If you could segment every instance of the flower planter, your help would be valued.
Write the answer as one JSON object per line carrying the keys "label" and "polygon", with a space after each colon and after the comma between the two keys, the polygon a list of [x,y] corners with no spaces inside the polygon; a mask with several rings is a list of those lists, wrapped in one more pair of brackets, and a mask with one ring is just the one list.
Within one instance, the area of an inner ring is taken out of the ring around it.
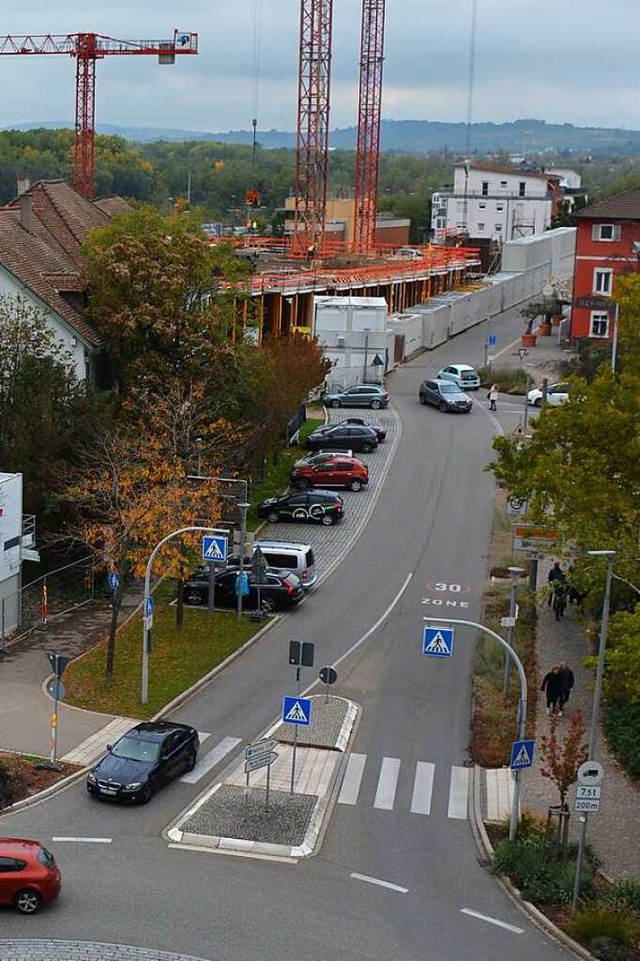
{"label": "flower planter", "polygon": [[537,333],[523,333],[521,336],[522,347],[533,347],[536,345]]}
{"label": "flower planter", "polygon": [[562,314],[556,314],[558,315],[553,315],[551,319],[552,326],[556,328],[559,327],[563,319]]}
{"label": "flower planter", "polygon": [[551,324],[541,324],[536,331],[537,335],[542,336],[550,336],[552,327],[551,328]]}

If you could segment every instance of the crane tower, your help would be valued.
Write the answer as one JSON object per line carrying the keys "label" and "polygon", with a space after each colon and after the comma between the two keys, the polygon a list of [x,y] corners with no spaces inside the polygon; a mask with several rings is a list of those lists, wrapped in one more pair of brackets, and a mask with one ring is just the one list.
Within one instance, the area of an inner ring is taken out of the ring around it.
{"label": "crane tower", "polygon": [[385,0],[362,0],[361,46],[356,161],[354,195],[354,248],[362,253],[374,247],[379,171],[379,161],[385,14]]}

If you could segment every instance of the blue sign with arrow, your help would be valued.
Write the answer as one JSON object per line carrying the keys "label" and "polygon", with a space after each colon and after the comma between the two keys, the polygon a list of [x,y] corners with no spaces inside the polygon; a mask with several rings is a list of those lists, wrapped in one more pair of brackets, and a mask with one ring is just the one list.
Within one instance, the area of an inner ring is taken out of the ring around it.
{"label": "blue sign with arrow", "polygon": [[511,770],[518,770],[528,768],[532,766],[535,749],[535,740],[531,739],[529,740],[522,740],[514,742],[512,746],[510,765]]}
{"label": "blue sign with arrow", "polygon": [[205,535],[202,539],[202,558],[207,561],[222,562],[226,562],[228,546],[228,537],[220,535]]}
{"label": "blue sign with arrow", "polygon": [[120,578],[118,572],[110,572],[108,575],[108,583],[111,590],[115,592],[119,588]]}
{"label": "blue sign with arrow", "polygon": [[453,653],[454,633],[454,629],[441,627],[429,627],[425,626],[423,630],[422,649],[421,653],[426,656],[444,658],[451,658]]}
{"label": "blue sign with arrow", "polygon": [[488,333],[486,343],[488,347],[494,347],[497,342],[497,335],[493,333]]}
{"label": "blue sign with arrow", "polygon": [[311,717],[311,699],[302,697],[286,696],[283,698],[282,722],[302,726],[309,726]]}
{"label": "blue sign with arrow", "polygon": [[146,618],[152,616],[154,605],[154,598],[150,595],[145,598],[144,610]]}

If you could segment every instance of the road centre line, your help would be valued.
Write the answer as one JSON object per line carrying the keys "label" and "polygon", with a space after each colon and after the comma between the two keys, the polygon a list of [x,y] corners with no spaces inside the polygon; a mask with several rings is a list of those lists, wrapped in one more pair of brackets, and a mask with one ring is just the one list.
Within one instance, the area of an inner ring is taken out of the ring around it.
{"label": "road centre line", "polygon": [[369,883],[402,893],[408,893],[409,889],[383,880],[356,873],[350,873],[351,878]]}
{"label": "road centre line", "polygon": [[90,837],[55,836],[53,836],[51,841],[59,843],[63,842],[86,843],[100,843],[105,844],[112,843],[112,838]]}
{"label": "road centre line", "polygon": [[518,927],[491,917],[487,916],[468,908],[463,908],[460,912],[510,931],[517,934],[524,934],[524,929]]}

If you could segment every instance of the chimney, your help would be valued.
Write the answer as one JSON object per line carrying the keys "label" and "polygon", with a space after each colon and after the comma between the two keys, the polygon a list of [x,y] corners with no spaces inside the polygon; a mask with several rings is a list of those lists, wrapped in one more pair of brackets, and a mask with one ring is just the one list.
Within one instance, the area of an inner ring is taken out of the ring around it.
{"label": "chimney", "polygon": [[31,185],[30,178],[25,176],[26,177],[18,177],[16,182],[17,192],[18,198],[29,190]]}
{"label": "chimney", "polygon": [[20,211],[20,224],[27,232],[31,233],[32,227],[32,196],[28,193],[23,193],[19,195]]}

